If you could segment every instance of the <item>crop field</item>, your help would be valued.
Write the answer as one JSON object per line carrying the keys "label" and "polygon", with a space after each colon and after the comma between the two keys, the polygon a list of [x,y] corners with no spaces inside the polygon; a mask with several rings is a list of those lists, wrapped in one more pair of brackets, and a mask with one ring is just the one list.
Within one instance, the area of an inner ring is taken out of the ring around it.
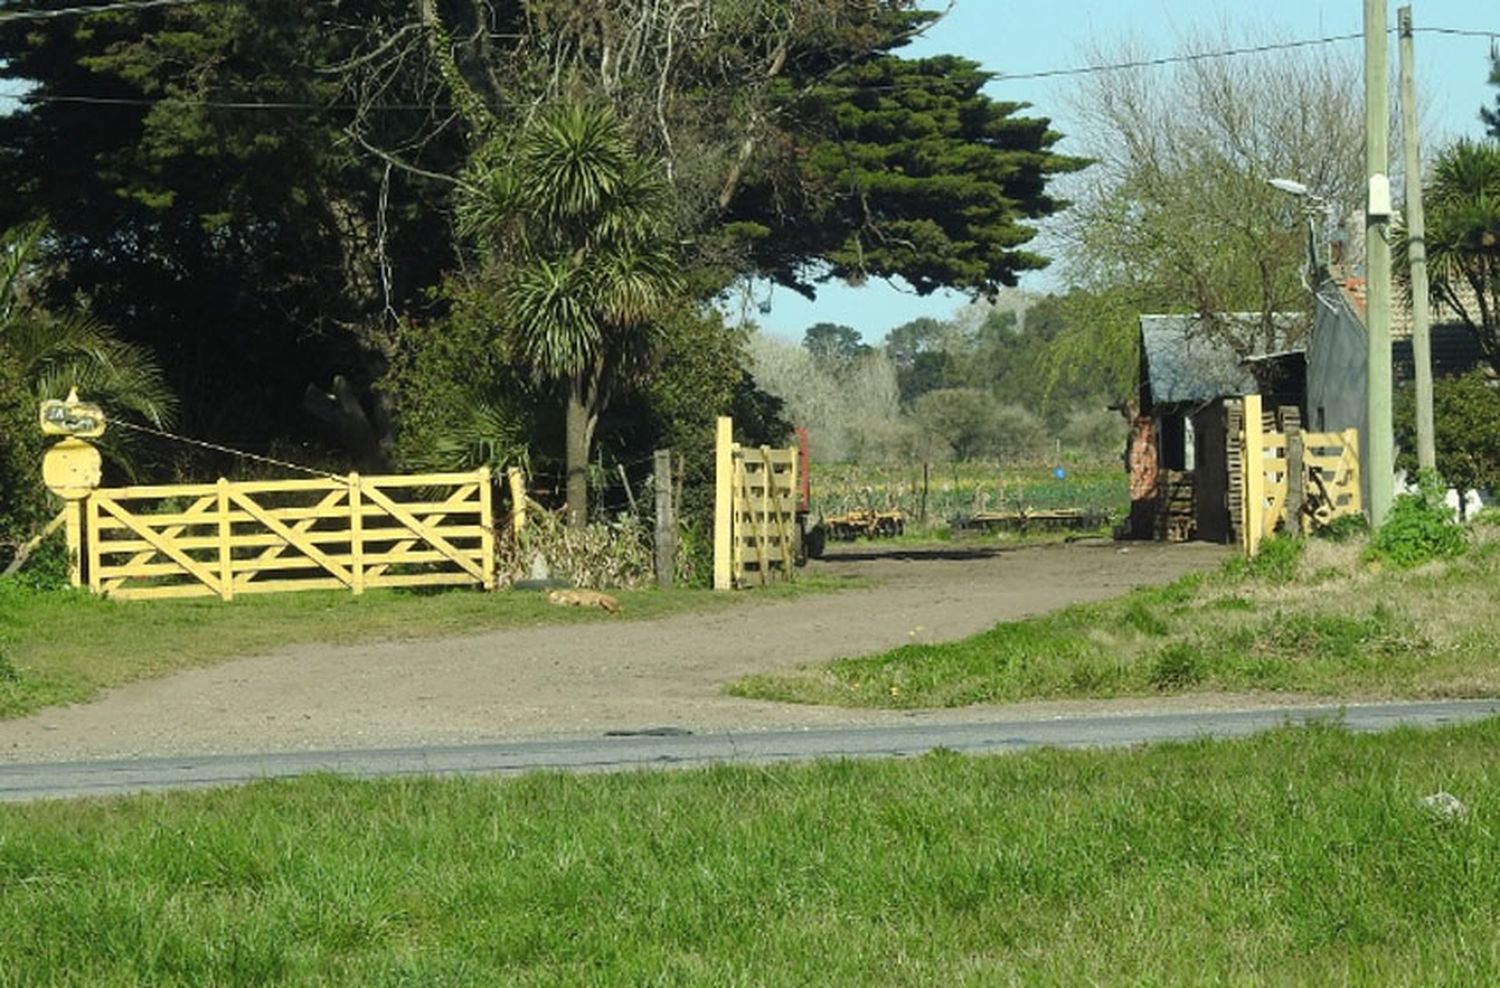
{"label": "crop field", "polygon": [[1114,463],[1063,464],[1063,477],[1056,476],[1054,465],[1022,465],[987,462],[932,464],[928,469],[924,499],[923,464],[855,464],[814,462],[811,468],[811,504],[813,517],[842,514],[854,510],[903,511],[910,526],[934,528],[947,525],[953,518],[984,512],[1073,509],[1119,516],[1129,507],[1128,478]]}

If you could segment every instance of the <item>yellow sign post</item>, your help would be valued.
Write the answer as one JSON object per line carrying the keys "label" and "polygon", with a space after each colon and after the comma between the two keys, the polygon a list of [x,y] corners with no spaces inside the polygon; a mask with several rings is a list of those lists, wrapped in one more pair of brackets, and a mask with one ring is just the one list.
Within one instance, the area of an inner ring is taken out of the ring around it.
{"label": "yellow sign post", "polygon": [[79,437],[96,437],[104,434],[106,422],[102,410],[96,405],[79,401],[76,390],[71,390],[66,400],[47,400],[41,404],[39,420],[43,434],[68,436],[48,450],[42,464],[43,481],[50,490],[65,501],[64,512],[70,586],[82,586],[82,502],[102,481],[102,459],[97,449]]}

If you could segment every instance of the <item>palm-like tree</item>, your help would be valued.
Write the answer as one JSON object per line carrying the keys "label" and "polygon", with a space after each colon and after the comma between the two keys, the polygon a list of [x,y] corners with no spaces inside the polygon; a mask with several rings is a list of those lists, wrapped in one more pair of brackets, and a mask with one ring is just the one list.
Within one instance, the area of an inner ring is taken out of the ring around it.
{"label": "palm-like tree", "polygon": [[[149,351],[116,338],[109,329],[85,312],[58,313],[43,306],[33,293],[40,273],[41,225],[33,224],[0,233],[0,349],[17,368],[33,406],[48,398],[63,398],[74,388],[86,399],[101,404],[111,417],[133,416],[159,427],[171,423],[176,401]],[[116,432],[108,434],[100,444],[105,453],[129,474],[135,471],[127,437]]]}
{"label": "palm-like tree", "polygon": [[1423,197],[1427,215],[1426,240],[1434,299],[1453,307],[1475,330],[1492,365],[1500,371],[1500,142],[1460,140],[1442,151],[1436,161]]}
{"label": "palm-like tree", "polygon": [[566,102],[542,111],[509,146],[495,138],[480,149],[467,173],[460,205],[460,230],[473,237],[496,272],[512,349],[539,382],[557,382],[564,392],[568,515],[571,525],[583,525],[587,516],[587,464],[598,417],[618,392],[639,382],[650,366],[659,318],[682,293],[666,223],[667,187],[657,168],[634,152],[624,127],[605,106]]}

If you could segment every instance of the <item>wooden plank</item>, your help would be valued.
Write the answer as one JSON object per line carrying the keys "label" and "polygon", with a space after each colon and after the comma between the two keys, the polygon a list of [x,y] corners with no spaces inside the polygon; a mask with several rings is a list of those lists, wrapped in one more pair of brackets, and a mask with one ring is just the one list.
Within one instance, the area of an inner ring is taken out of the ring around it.
{"label": "wooden plank", "polygon": [[732,419],[726,416],[719,416],[716,421],[715,464],[715,497],[713,587],[716,592],[733,589],[735,581],[735,563],[732,544],[734,523],[733,514],[733,458]]}
{"label": "wooden plank", "polygon": [[187,572],[212,589],[216,595],[222,595],[222,589],[217,584],[217,579],[211,571],[178,549],[172,543],[170,539],[146,526],[136,524],[126,511],[111,500],[106,499],[100,501],[101,509],[126,522],[138,535],[164,555],[175,561]]}
{"label": "wooden plank", "polygon": [[[394,533],[392,537],[401,541],[392,551],[413,548],[418,545],[421,540],[412,537],[412,532],[405,528],[397,529],[365,530],[366,543],[384,541],[389,537],[385,533]],[[423,517],[424,523],[443,533],[448,539],[467,537],[468,528],[443,524],[449,516],[445,505],[437,505],[436,509],[440,512]],[[381,566],[373,569],[367,576],[378,576],[384,573],[385,567]],[[462,489],[454,493],[453,498],[466,497],[466,493]],[[482,532],[476,526],[473,537],[482,538]],[[464,502],[456,501],[454,506],[459,507]],[[460,508],[453,513],[463,513]]]}
{"label": "wooden plank", "polygon": [[362,594],[365,587],[365,549],[363,537],[362,491],[358,472],[349,475],[348,502],[350,525],[350,553],[349,566],[353,576],[352,590],[356,596]]}
{"label": "wooden plank", "polygon": [[352,585],[353,578],[348,569],[337,564],[314,544],[270,515],[262,512],[257,504],[245,494],[235,491],[231,496],[240,507],[254,515],[274,533],[281,535],[290,545],[298,549],[311,559],[316,561],[346,585]]}
{"label": "wooden plank", "polygon": [[366,585],[375,587],[390,588],[425,586],[458,586],[471,585],[475,582],[467,575],[462,573],[435,573],[431,574],[404,574],[384,575]]}
{"label": "wooden plank", "polygon": [[475,563],[472,552],[467,553],[454,546],[436,529],[426,524],[392,500],[376,487],[367,484],[364,489],[367,496],[387,509],[396,520],[400,521],[430,545],[446,554],[456,563],[474,576],[481,583],[484,579],[483,567]]}
{"label": "wooden plank", "polygon": [[112,599],[129,600],[168,599],[206,597],[219,597],[217,591],[200,583],[183,583],[179,584],[141,587],[124,587],[106,594]]}
{"label": "wooden plank", "polygon": [[344,581],[331,577],[286,580],[256,581],[237,589],[239,595],[284,592],[320,590],[343,590],[348,588]]}
{"label": "wooden plank", "polygon": [[[292,528],[309,541],[320,545],[330,543],[341,544],[348,541],[348,529],[344,527],[330,531],[314,533],[313,528],[318,521],[326,519],[344,520],[339,511],[340,505],[351,493],[348,488],[331,490],[310,510],[315,513],[294,523]],[[245,572],[237,581],[237,587],[242,590],[252,582],[259,567],[245,564],[281,557],[289,546],[275,534],[246,537],[255,539],[257,545],[269,545],[258,557],[242,561],[238,568]],[[244,540],[237,540],[236,547],[246,547],[249,543]]]}
{"label": "wooden plank", "polygon": [[482,585],[487,589],[494,589],[496,582],[496,566],[495,535],[493,513],[493,481],[488,467],[477,470],[481,512],[480,525],[483,532],[481,539],[482,568],[483,574]]}

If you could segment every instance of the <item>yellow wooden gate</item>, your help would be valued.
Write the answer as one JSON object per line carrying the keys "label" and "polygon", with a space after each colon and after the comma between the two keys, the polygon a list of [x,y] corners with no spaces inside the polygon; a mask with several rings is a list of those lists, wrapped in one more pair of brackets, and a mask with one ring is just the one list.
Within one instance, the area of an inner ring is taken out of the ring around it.
{"label": "yellow wooden gate", "polygon": [[317,589],[348,589],[357,594],[368,588],[475,584],[491,589],[495,581],[491,478],[488,469],[474,472],[397,476],[327,478],[130,487],[92,490],[85,503],[85,571],[91,591],[122,598],[217,596],[227,601],[240,594]]}
{"label": "yellow wooden gate", "polygon": [[1243,456],[1242,543],[1248,555],[1255,555],[1262,540],[1280,529],[1290,529],[1296,534],[1305,534],[1315,524],[1326,524],[1336,518],[1362,512],[1358,455],[1358,430],[1348,429],[1338,433],[1282,432],[1265,431],[1261,426],[1261,396],[1251,395],[1244,397]]}
{"label": "yellow wooden gate", "polygon": [[732,422],[720,417],[716,450],[715,589],[726,589],[790,578],[796,564],[800,534],[796,515],[799,493],[797,448],[743,447],[732,441]]}

